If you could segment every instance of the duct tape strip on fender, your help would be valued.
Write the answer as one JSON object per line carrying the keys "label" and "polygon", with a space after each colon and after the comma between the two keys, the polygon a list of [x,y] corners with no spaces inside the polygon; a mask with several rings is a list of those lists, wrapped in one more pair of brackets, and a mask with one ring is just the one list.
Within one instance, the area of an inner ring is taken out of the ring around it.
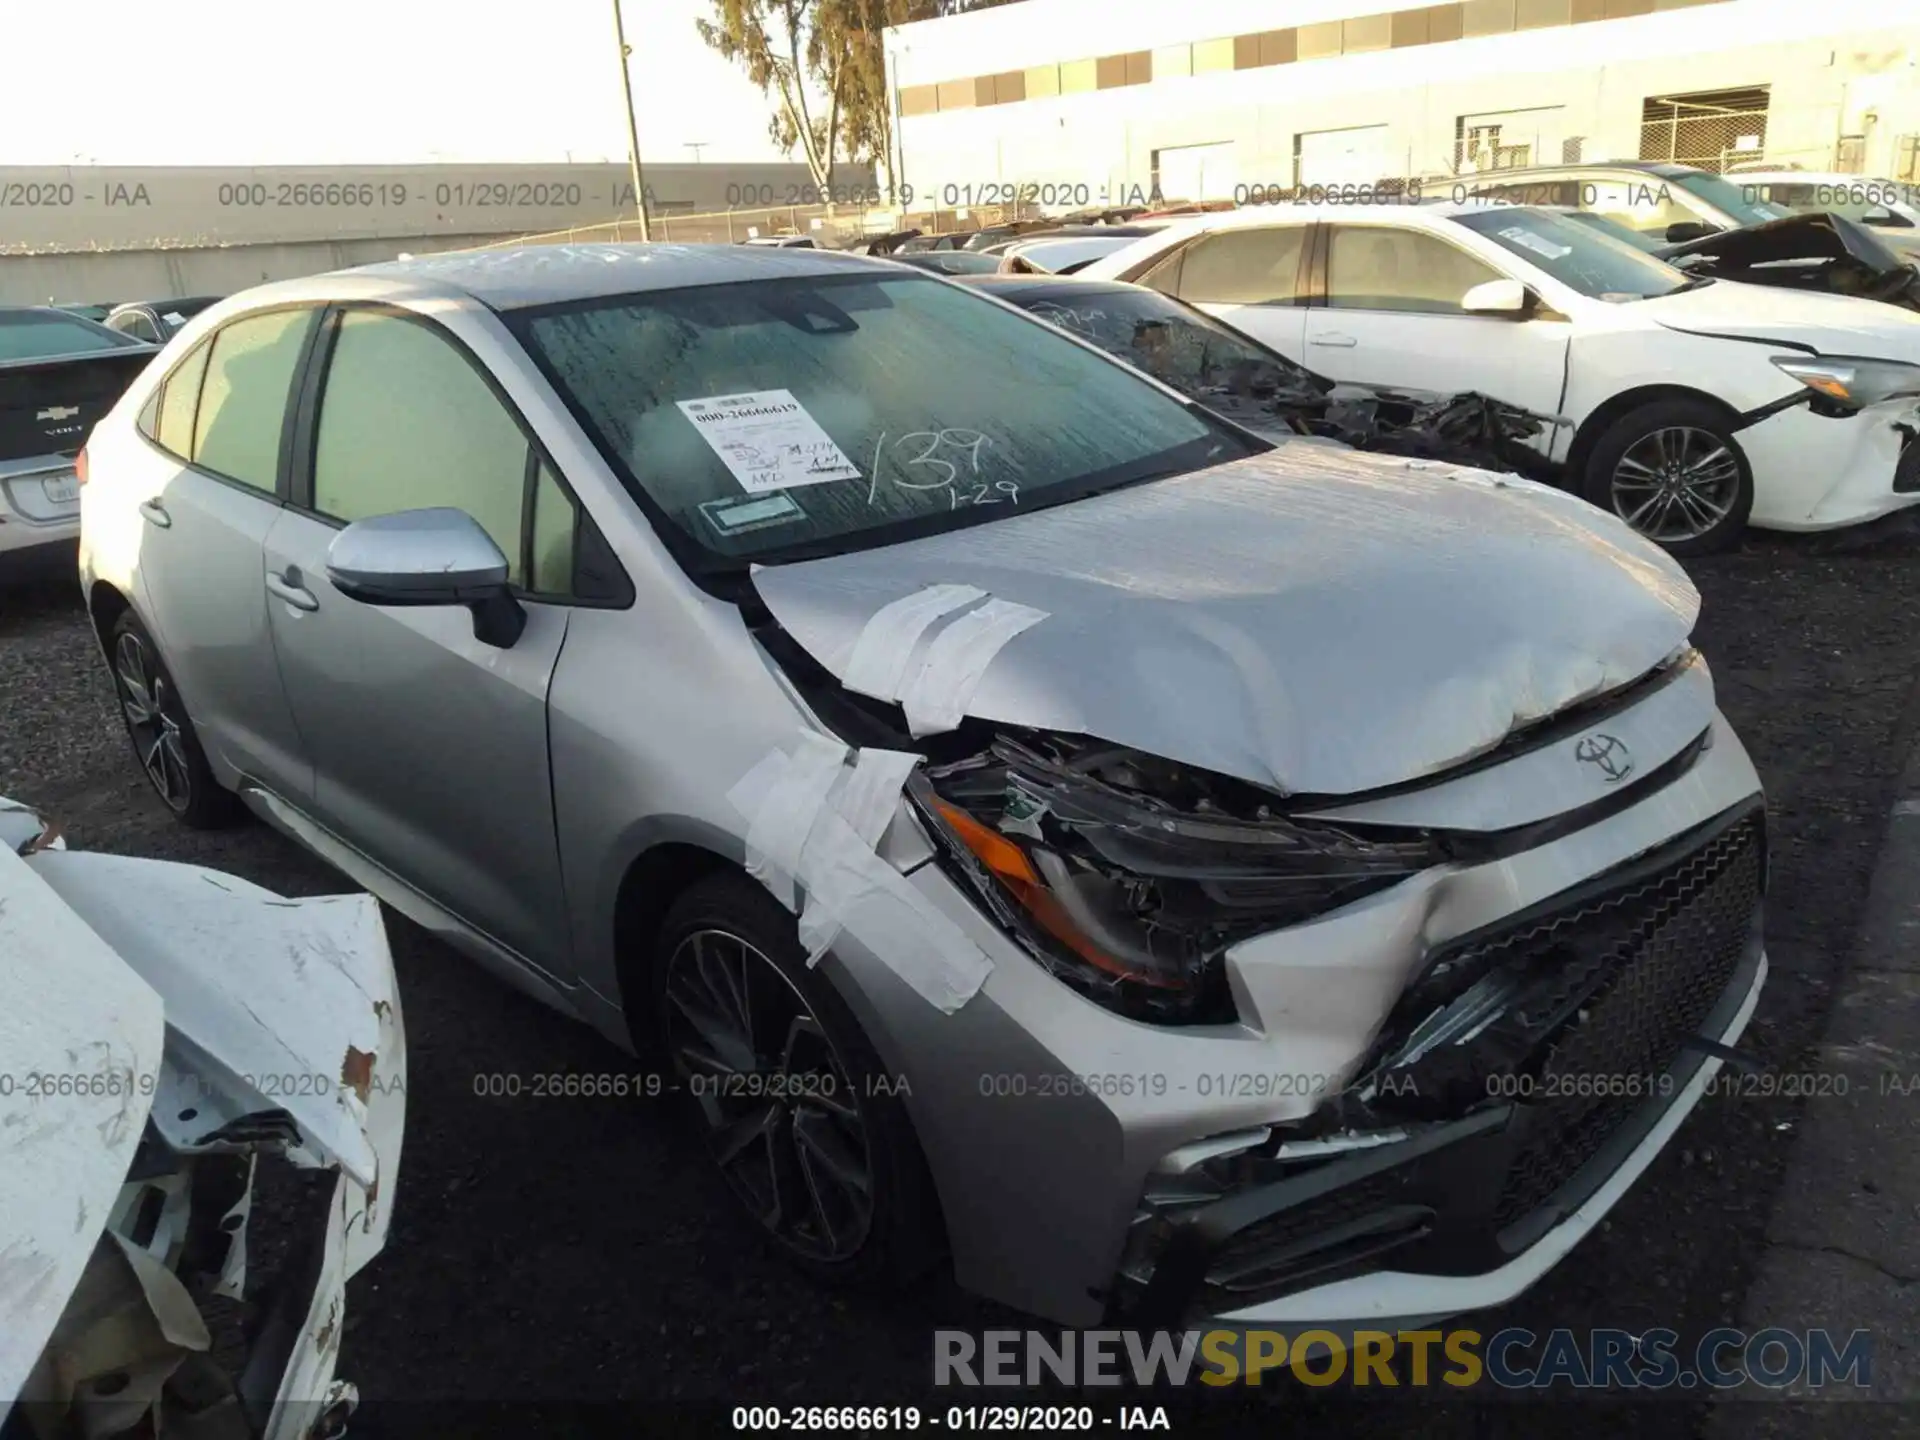
{"label": "duct tape strip on fender", "polygon": [[[899,794],[920,756],[909,752],[862,747],[847,767],[848,746],[816,733],[801,734],[792,754],[777,749],[759,762],[728,792],[728,800],[748,822],[748,869],[790,910],[799,910],[799,935],[813,966],[845,928],[926,1000],[947,1014],[959,1010],[983,984],[992,962],[967,935],[878,854],[876,846],[897,809]],[[798,903],[796,885],[806,893],[804,909]]]}

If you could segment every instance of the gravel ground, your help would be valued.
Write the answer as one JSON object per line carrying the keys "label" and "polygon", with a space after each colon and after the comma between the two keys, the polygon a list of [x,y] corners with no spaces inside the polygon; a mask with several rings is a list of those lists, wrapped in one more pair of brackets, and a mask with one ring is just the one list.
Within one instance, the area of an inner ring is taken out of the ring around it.
{"label": "gravel ground", "polygon": [[[358,1380],[376,1430],[424,1431],[436,1400],[949,1404],[929,1391],[932,1328],[1020,1325],[1020,1319],[963,1295],[942,1279],[894,1299],[829,1296],[762,1251],[690,1140],[659,1102],[480,1098],[477,1076],[634,1072],[634,1062],[595,1036],[505,989],[398,917],[388,916],[410,1033],[410,1130],[389,1249],[354,1286],[342,1371]],[[1773,973],[1747,1044],[1787,1069],[1815,1038],[1852,936],[1895,774],[1916,729],[1910,701],[1920,667],[1920,548],[1907,541],[1840,554],[1808,543],[1760,537],[1740,552],[1693,566],[1705,603],[1698,639],[1714,667],[1722,704],[1752,752],[1771,795],[1774,876],[1768,923]],[[1736,1316],[1797,1116],[1791,1103],[1710,1100],[1604,1226],[1528,1296],[1477,1325],[1668,1327],[1694,1335]],[[57,814],[76,847],[212,864],[291,895],[342,890],[337,874],[258,824],[219,834],[192,833],[169,821],[132,764],[81,609],[66,590],[0,593],[0,791]],[[1208,1398],[1219,1419],[1272,1423],[1275,1400],[1347,1433],[1401,1433],[1409,1417],[1387,1398],[1273,1387]],[[1479,1433],[1537,1423],[1538,1412],[1426,1394],[1418,1425],[1424,1434]],[[1618,1411],[1591,1401],[1555,1406],[1555,1427],[1574,1435],[1618,1433]],[[1701,1419],[1696,1403],[1634,1407],[1636,1430],[1690,1435]]]}

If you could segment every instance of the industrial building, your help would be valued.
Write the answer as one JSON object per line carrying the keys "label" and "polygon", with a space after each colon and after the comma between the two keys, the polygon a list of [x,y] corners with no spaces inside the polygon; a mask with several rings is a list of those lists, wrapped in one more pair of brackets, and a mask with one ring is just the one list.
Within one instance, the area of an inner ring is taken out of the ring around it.
{"label": "industrial building", "polygon": [[1269,189],[1476,174],[1493,168],[1624,159],[1672,159],[1720,170],[1791,167],[1920,179],[1920,11],[1860,0],[1479,0],[1393,9],[1385,0],[1030,0],[895,28],[886,37],[896,116],[896,165],[905,183],[942,204],[991,203],[1011,181],[1056,204],[1110,204],[1156,192],[1167,199],[1249,199]]}
{"label": "industrial building", "polygon": [[[0,304],[224,293],[265,281],[391,258],[400,253],[464,247],[516,236],[596,225],[636,214],[630,167],[624,163],[496,165],[453,164],[250,167],[0,167]],[[758,213],[810,204],[814,188],[805,164],[717,163],[647,164],[643,177],[649,212],[671,235],[675,218],[722,212]],[[871,171],[849,169],[836,185],[871,185]]]}

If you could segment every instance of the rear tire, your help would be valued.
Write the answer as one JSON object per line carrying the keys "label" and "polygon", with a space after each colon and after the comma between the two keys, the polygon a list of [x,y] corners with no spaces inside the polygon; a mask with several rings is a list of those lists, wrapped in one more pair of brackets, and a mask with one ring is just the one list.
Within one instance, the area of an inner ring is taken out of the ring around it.
{"label": "rear tire", "polygon": [[1585,499],[1623,519],[1639,533],[1680,557],[1721,552],[1738,542],[1754,501],[1751,469],[1721,411],[1703,401],[1681,398],[1641,405],[1614,421],[1595,441],[1578,488]]}
{"label": "rear tire", "polygon": [[184,705],[154,641],[131,608],[120,615],[109,636],[108,655],[114,685],[136,760],[159,798],[179,821],[195,829],[219,829],[235,823],[244,813],[241,802],[215,780]]}
{"label": "rear tire", "polygon": [[826,1283],[863,1288],[899,1289],[926,1270],[941,1251],[937,1200],[904,1102],[850,1009],[826,978],[808,965],[791,916],[760,884],[735,871],[697,881],[671,907],[655,943],[652,1016],[661,1055],[681,1087],[721,1176],[759,1230],[786,1258]]}

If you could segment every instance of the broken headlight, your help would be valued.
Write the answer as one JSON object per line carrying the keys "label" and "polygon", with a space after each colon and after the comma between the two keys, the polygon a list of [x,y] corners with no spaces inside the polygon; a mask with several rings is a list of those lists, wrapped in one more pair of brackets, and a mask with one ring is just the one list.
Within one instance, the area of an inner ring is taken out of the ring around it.
{"label": "broken headlight", "polygon": [[1121,1013],[1162,1023],[1215,1023],[1235,1018],[1224,975],[1223,952],[1240,939],[1307,920],[1445,860],[1437,841],[1414,831],[1376,840],[1349,827],[1291,819],[1276,812],[1278,797],[1255,786],[1134,751],[1061,738],[1037,738],[1026,744],[1003,737],[982,754],[924,771],[909,789],[953,863],[992,910],[1058,977]]}

